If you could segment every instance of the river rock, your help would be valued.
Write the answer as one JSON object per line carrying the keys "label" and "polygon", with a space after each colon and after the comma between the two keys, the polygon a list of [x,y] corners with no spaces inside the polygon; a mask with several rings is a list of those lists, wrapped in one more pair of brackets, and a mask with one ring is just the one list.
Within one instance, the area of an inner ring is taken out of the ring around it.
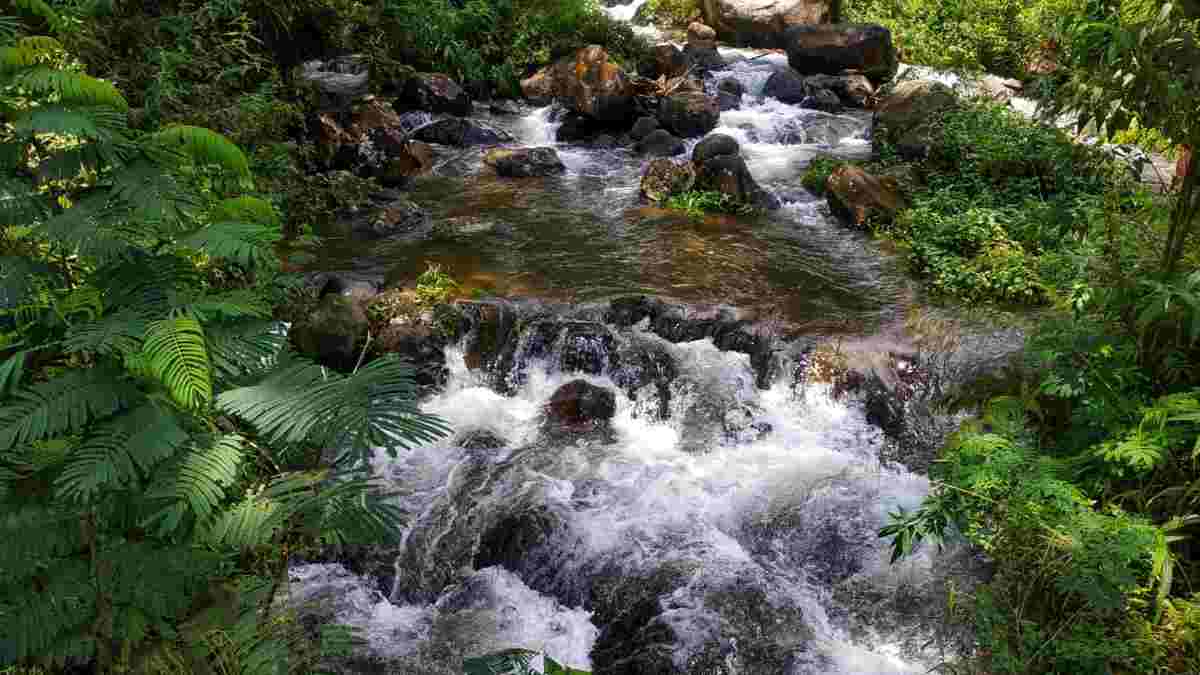
{"label": "river rock", "polygon": [[809,88],[806,78],[790,68],[778,70],[771,74],[764,85],[763,95],[788,104],[798,104],[809,95]]}
{"label": "river rock", "polygon": [[654,71],[647,76],[652,78],[665,77],[669,79],[681,76],[687,72],[689,63],[683,52],[673,44],[664,43],[654,46]]}
{"label": "river rock", "polygon": [[869,106],[876,92],[874,86],[864,75],[853,73],[849,73],[841,75],[827,75],[821,74],[809,76],[806,81],[810,86],[829,90],[837,95],[844,106],[858,108],[864,108]]}
{"label": "river rock", "polygon": [[898,179],[891,176],[877,177],[856,166],[847,164],[837,167],[829,176],[826,183],[826,196],[832,212],[848,224],[860,227],[876,223],[886,224],[892,221],[896,213],[905,206]]}
{"label": "river rock", "polygon": [[721,111],[732,110],[740,108],[742,98],[745,92],[743,85],[736,78],[728,77],[719,81],[717,85],[718,99],[718,106]]}
{"label": "river rock", "polygon": [[435,153],[430,145],[422,141],[410,140],[400,127],[375,128],[367,135],[370,142],[370,151],[360,152],[364,165],[369,168],[368,174],[376,178],[385,186],[403,185],[412,177],[428,173],[433,167]]}
{"label": "river rock", "polygon": [[[458,331],[461,335],[465,365],[472,370],[491,370],[501,357],[516,327],[517,312],[510,304],[501,300],[472,300],[470,301],[455,301],[454,308],[460,313],[461,319]],[[502,377],[504,373],[498,373],[497,377]]]}
{"label": "river rock", "polygon": [[645,136],[642,140],[638,142],[636,148],[639,153],[657,157],[669,157],[683,154],[686,150],[683,141],[664,129],[656,129]]}
{"label": "river rock", "polygon": [[342,59],[336,59],[329,61],[310,61],[303,64],[299,77],[301,82],[309,87],[318,94],[318,108],[325,110],[346,108],[354,101],[368,93],[370,88],[368,67],[364,64],[357,61]]}
{"label": "river rock", "polygon": [[585,380],[579,379],[564,384],[556,390],[546,405],[547,422],[560,428],[572,430],[583,430],[597,427],[605,423],[614,416],[616,409],[615,395],[612,391],[589,383]]}
{"label": "river rock", "polygon": [[510,117],[522,115],[522,111],[519,105],[513,101],[507,100],[494,100],[489,105],[489,111],[492,115]]}
{"label": "river rock", "polygon": [[723,57],[721,57],[716,47],[700,47],[690,44],[684,46],[683,54],[692,72],[701,74],[725,69],[727,65]]}
{"label": "river rock", "polygon": [[824,24],[820,25],[794,25],[784,32],[785,48],[790,66],[801,74],[838,74],[848,70],[859,72],[876,84],[888,81],[896,74],[899,64],[890,31],[886,28],[875,24]]}
{"label": "river rock", "polygon": [[687,26],[686,40],[686,44],[704,48],[715,48],[717,36],[716,31],[711,27],[700,22],[692,22]]}
{"label": "river rock", "polygon": [[464,117],[472,114],[473,108],[471,96],[465,89],[447,75],[439,73],[419,73],[407,79],[396,101],[396,108],[403,110],[422,110],[437,113],[444,113]]}
{"label": "river rock", "polygon": [[444,332],[432,322],[432,316],[407,317],[407,320],[393,320],[379,328],[371,345],[375,354],[394,354],[410,362],[415,368],[415,379],[422,392],[431,392],[444,385],[448,374],[445,359],[445,348],[448,342]]}
{"label": "river rock", "polygon": [[367,205],[344,210],[337,214],[336,220],[344,229],[348,229],[350,234],[369,239],[376,239],[404,235],[416,238],[422,237],[428,233],[432,226],[432,219],[429,213],[406,198],[400,193],[393,190],[383,190],[370,195]]}
{"label": "river rock", "polygon": [[485,154],[484,163],[495,168],[498,175],[508,177],[528,177],[556,175],[565,172],[566,168],[559,158],[555,149],[551,147],[538,147],[534,148],[510,149],[491,149]]}
{"label": "river rock", "polygon": [[359,356],[359,346],[367,333],[368,318],[361,304],[352,297],[339,294],[326,294],[320,301],[316,309],[305,319],[294,324],[289,332],[289,336],[297,351],[332,369],[344,372],[353,371]]}
{"label": "river rock", "polygon": [[895,145],[903,157],[914,158],[927,157],[936,134],[936,122],[941,115],[958,107],[959,103],[954,91],[942,83],[928,80],[915,80],[898,83],[880,102],[875,110],[873,139],[877,142],[883,141]]}
{"label": "river rock", "polygon": [[711,159],[720,156],[740,156],[740,145],[737,140],[727,134],[709,134],[694,147],[692,157],[693,163],[699,166]]}
{"label": "river rock", "polygon": [[697,167],[696,187],[701,190],[714,191],[729,195],[737,202],[765,209],[776,209],[780,207],[779,200],[759,186],[750,172],[743,158],[739,156],[720,155],[709,159]]}
{"label": "river rock", "polygon": [[660,100],[658,119],[663,126],[683,138],[702,136],[717,126],[720,115],[720,110],[715,99],[700,92],[684,92],[672,94]]}
{"label": "river rock", "polygon": [[840,114],[843,110],[843,105],[838,95],[827,89],[818,87],[810,87],[810,93],[799,102],[800,108],[818,110],[832,114]]}
{"label": "river rock", "polygon": [[640,141],[654,131],[659,129],[659,124],[657,119],[649,116],[645,116],[638,119],[629,132],[629,137],[635,141]]}
{"label": "river rock", "polygon": [[415,138],[430,143],[457,146],[492,145],[513,142],[513,137],[506,132],[485,125],[477,121],[459,118],[446,118],[431,123],[422,127],[413,134]]}
{"label": "river rock", "polygon": [[687,192],[693,187],[696,179],[696,173],[690,162],[678,163],[668,159],[662,158],[651,161],[642,177],[640,184],[640,193],[651,201],[664,201],[672,195]]}
{"label": "river rock", "polygon": [[782,47],[782,32],[791,25],[827,23],[837,21],[836,8],[839,0],[699,0],[706,24],[713,27],[718,37],[737,45],[770,48]]}
{"label": "river rock", "polygon": [[634,93],[629,76],[616,64],[610,61],[608,53],[597,44],[578,50],[574,56],[568,57],[539,71],[521,82],[522,91],[526,98],[541,104],[557,99],[564,100],[574,111],[600,121],[615,122],[627,120],[634,113]]}

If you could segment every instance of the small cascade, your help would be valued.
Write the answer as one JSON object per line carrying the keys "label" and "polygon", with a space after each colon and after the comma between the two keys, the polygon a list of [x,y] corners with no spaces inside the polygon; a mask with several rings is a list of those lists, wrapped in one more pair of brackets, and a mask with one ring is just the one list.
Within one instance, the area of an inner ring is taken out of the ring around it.
{"label": "small cascade", "polygon": [[[794,379],[799,345],[784,344],[727,310],[683,312],[676,307],[615,303],[607,307],[483,309],[458,345],[447,347],[448,384],[422,407],[449,420],[457,435],[392,457],[380,452],[374,466],[409,522],[393,565],[356,575],[331,562],[300,565],[292,570],[293,600],[319,599],[327,617],[361,627],[369,643],[369,657],[387,663],[392,672],[452,672],[462,658],[514,647],[538,650],[574,667],[604,672],[855,674],[917,673],[928,669],[909,634],[901,646],[838,595],[892,597],[899,586],[931,589],[932,556],[911,565],[902,583],[888,569],[885,543],[875,536],[890,509],[916,506],[929,488],[926,478],[878,461],[882,437],[855,402],[835,397],[830,385]],[[546,402],[566,383],[580,379],[613,393],[616,407],[597,433],[555,434],[548,431]]]}

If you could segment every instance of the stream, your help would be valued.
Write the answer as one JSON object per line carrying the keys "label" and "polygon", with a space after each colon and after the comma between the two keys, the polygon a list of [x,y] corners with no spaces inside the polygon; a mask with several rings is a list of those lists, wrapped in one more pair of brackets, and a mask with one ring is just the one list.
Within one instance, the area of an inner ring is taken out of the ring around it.
{"label": "stream", "polygon": [[[723,112],[717,130],[738,139],[752,175],[784,203],[780,210],[757,215],[695,217],[639,204],[638,183],[647,159],[624,149],[594,149],[554,143],[558,109],[525,107],[517,116],[476,115],[518,138],[517,146],[554,145],[568,170],[560,177],[518,180],[498,178],[484,169],[479,148],[446,149],[432,175],[417,180],[408,197],[433,213],[434,233],[421,241],[331,242],[321,251],[320,268],[384,275],[388,284],[410,284],[427,263],[437,263],[465,285],[501,297],[537,298],[541,309],[523,314],[491,369],[468,368],[467,343],[447,347],[448,381],[422,408],[451,422],[455,436],[390,457],[380,452],[374,466],[408,519],[402,544],[356,572],[340,562],[294,564],[291,570],[291,599],[319,604],[322,618],[359,626],[369,644],[343,672],[461,673],[462,658],[518,647],[544,652],[566,665],[605,674],[680,673],[771,675],[925,673],[937,659],[926,648],[945,601],[945,580],[961,550],[927,551],[890,566],[890,544],[876,537],[891,510],[916,507],[930,488],[925,477],[879,459],[884,436],[855,397],[835,395],[830,384],[805,377],[803,349],[777,344],[768,369],[725,327],[733,317],[753,317],[756,330],[769,321],[780,335],[803,335],[808,345],[834,339],[863,343],[896,333],[915,295],[897,262],[870,239],[837,225],[823,203],[800,186],[800,176],[816,153],[862,158],[870,153],[870,113],[833,115],[760,98],[766,79],[787,57],[722,47],[727,66],[707,83],[734,76],[746,87],[741,109]],[[547,432],[544,405],[561,385],[580,378],[615,393],[615,413],[606,433],[563,436]],[[669,329],[671,320],[618,312],[614,298],[645,295],[719,320],[702,329]],[[640,2],[608,10],[629,19]]]}

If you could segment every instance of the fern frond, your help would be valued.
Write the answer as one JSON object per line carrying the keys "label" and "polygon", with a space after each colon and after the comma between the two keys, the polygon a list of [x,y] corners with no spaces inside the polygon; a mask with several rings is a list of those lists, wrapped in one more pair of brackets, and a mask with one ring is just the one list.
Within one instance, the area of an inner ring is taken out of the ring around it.
{"label": "fern frond", "polygon": [[[0,177],[0,226],[11,225],[23,225],[30,224],[49,213],[49,204],[45,195],[39,193],[30,182],[9,176]],[[0,166],[7,172],[11,172],[14,167]]]}
{"label": "fern frond", "polygon": [[48,4],[43,0],[13,0],[14,6],[28,13],[41,18],[47,22],[51,29],[57,32],[64,30],[67,26],[66,21]]}
{"label": "fern frond", "polygon": [[273,321],[219,321],[205,324],[210,358],[216,380],[229,384],[253,374],[260,373],[274,365],[276,357],[286,343],[286,336],[279,333]]}
{"label": "fern frond", "polygon": [[236,484],[238,471],[243,461],[243,438],[235,434],[214,437],[211,441],[193,447],[184,453],[179,462],[167,472],[166,478],[146,494],[150,500],[164,500],[168,503],[147,519],[143,525],[157,525],[158,532],[164,536],[175,532],[185,524],[188,514],[201,523],[209,519],[227,497],[225,489]]}
{"label": "fern frond", "polygon": [[178,257],[167,255],[153,256],[140,251],[112,261],[98,269],[95,278],[95,283],[104,293],[110,306],[135,308],[148,314],[162,315],[179,306],[176,299],[185,291],[199,287],[203,284],[200,272],[193,263]]}
{"label": "fern frond", "polygon": [[204,294],[188,300],[186,304],[179,306],[184,310],[195,315],[201,320],[206,322],[214,320],[249,318],[261,319],[271,316],[271,306],[261,293],[253,289],[239,289],[222,293]]}
{"label": "fern frond", "polygon": [[0,633],[6,637],[5,651],[10,651],[14,661],[22,661],[35,657],[45,661],[62,661],[78,648],[78,640],[62,642],[65,637],[80,634],[80,629],[94,621],[94,606],[90,570],[85,559],[59,559],[46,567],[40,592],[33,590],[31,586],[3,589],[15,592],[3,594],[4,600],[0,602]]}
{"label": "fern frond", "polygon": [[73,370],[51,380],[24,389],[0,406],[0,449],[8,449],[19,443],[24,444],[57,437],[84,428],[88,423],[108,417],[121,410],[127,409],[142,396],[117,370],[98,365],[85,370]]}
{"label": "fern frond", "polygon": [[37,66],[19,73],[14,78],[14,83],[38,96],[56,98],[58,103],[88,106],[103,106],[124,112],[128,110],[128,103],[121,93],[112,83],[81,73],[47,67]]}
{"label": "fern frond", "polygon": [[272,247],[281,239],[281,231],[278,226],[264,225],[248,222],[220,222],[205,227],[182,239],[182,244],[205,252],[212,257],[226,259],[247,266],[274,264],[278,259]]}
{"label": "fern frond", "polygon": [[[172,227],[185,220],[193,213],[199,211],[202,205],[200,198],[160,164],[140,159],[128,163],[112,177],[111,196],[128,210],[128,219],[140,224],[143,229],[147,223],[154,225],[162,224]],[[167,234],[167,226],[161,230]]]}
{"label": "fern frond", "polygon": [[211,371],[203,328],[195,318],[184,314],[151,323],[146,332],[143,350],[148,358],[150,373],[164,385],[176,403],[188,409],[200,409],[206,406],[212,398]]}
{"label": "fern frond", "polygon": [[0,44],[6,44],[13,41],[20,30],[21,26],[20,22],[16,17],[4,16],[0,15]]}
{"label": "fern frond", "polygon": [[54,483],[58,497],[70,501],[89,502],[99,494],[124,489],[146,475],[160,462],[169,457],[188,440],[188,435],[170,412],[147,403],[101,427],[72,452],[62,472]]}
{"label": "fern frond", "polygon": [[13,354],[0,363],[0,401],[18,388],[24,375],[26,361],[30,350],[22,350]]}
{"label": "fern frond", "polygon": [[220,134],[205,128],[186,125],[175,125],[166,128],[147,137],[144,141],[155,148],[180,153],[196,164],[215,164],[236,176],[247,188],[252,188],[252,176],[247,158],[238,146]]}
{"label": "fern frond", "polygon": [[6,544],[0,548],[0,567],[10,579],[23,582],[34,572],[39,564],[46,560],[73,555],[83,547],[79,522],[80,514],[60,509],[50,508],[42,505],[19,507],[6,504],[0,515],[0,537]]}
{"label": "fern frond", "polygon": [[220,201],[211,209],[209,217],[212,222],[220,222],[227,221],[253,223],[263,225],[278,225],[280,221],[279,214],[271,203],[266,200],[252,196],[241,196]]}
{"label": "fern frond", "polygon": [[66,352],[80,352],[103,355],[134,353],[141,349],[143,337],[150,323],[143,312],[130,308],[126,308],[93,321],[75,324],[70,327],[63,339],[63,347]]}
{"label": "fern frond", "polygon": [[289,364],[260,384],[224,392],[218,399],[219,408],[246,421],[272,442],[290,445],[309,442],[352,448],[365,460],[369,459],[372,448],[381,446],[394,453],[397,449],[443,437],[450,428],[439,418],[421,413],[415,406],[416,389],[412,366],[392,356],[373,361],[353,375],[345,376],[327,372],[311,363],[300,361]]}
{"label": "fern frond", "polygon": [[38,290],[37,280],[52,273],[51,269],[46,263],[19,256],[1,256],[0,261],[0,310],[5,310],[25,303]]}

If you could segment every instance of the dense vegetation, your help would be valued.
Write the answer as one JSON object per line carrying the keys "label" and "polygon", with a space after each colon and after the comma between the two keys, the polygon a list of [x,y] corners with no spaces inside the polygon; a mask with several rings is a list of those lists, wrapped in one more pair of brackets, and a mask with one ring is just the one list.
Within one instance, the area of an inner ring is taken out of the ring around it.
{"label": "dense vegetation", "polygon": [[[312,175],[311,95],[293,74],[301,61],[358,51],[369,61],[377,93],[393,91],[416,69],[447,72],[479,93],[512,94],[530,70],[581,44],[600,43],[630,68],[645,48],[627,26],[610,22],[589,0],[378,0],[175,0],[159,3],[17,0],[0,9],[0,585],[0,665],[95,665],[112,672],[306,672],[346,641],[345,634],[313,635],[275,602],[290,556],[354,541],[384,542],[398,531],[385,497],[366,475],[367,446],[398,446],[442,434],[442,424],[415,412],[413,375],[405,364],[387,358],[338,374],[292,353],[274,322],[301,291],[279,260],[337,208],[378,187],[369,179]],[[961,535],[995,561],[996,576],[954,610],[976,630],[978,654],[947,667],[987,673],[1200,672],[1200,549],[1200,273],[1192,236],[1200,200],[1195,169],[1168,195],[1150,194],[1104,156],[992,103],[971,102],[934,120],[928,158],[912,164],[886,145],[869,168],[898,177],[909,203],[892,221],[876,223],[941,299],[1040,308],[1021,381],[950,439],[933,471],[936,491],[919,511],[899,514],[885,532],[902,556],[923,541]],[[1084,0],[846,0],[845,16],[891,26],[908,62],[1025,77],[1032,68],[1047,74],[1033,89],[1118,138],[1153,141],[1163,149],[1200,141],[1196,5]],[[680,25],[698,13],[691,0],[650,0],[646,13]],[[671,206],[694,212],[737,208],[712,192],[678,195]],[[444,301],[455,289],[447,276],[432,268],[417,286],[423,302]],[[818,188],[835,165],[818,160],[805,183]]]}

